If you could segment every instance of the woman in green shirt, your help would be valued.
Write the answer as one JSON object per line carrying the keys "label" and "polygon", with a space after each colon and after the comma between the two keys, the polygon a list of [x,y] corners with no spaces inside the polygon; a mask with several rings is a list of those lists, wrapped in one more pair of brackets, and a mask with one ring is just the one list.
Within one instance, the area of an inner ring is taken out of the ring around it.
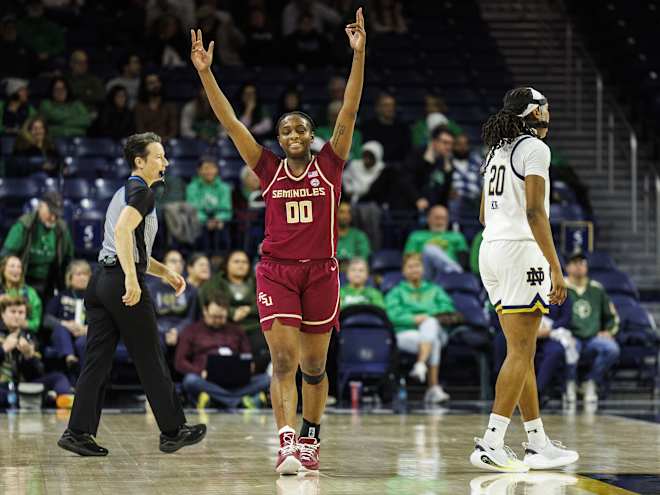
{"label": "woman in green shirt", "polygon": [[35,289],[24,282],[24,276],[21,259],[14,255],[9,255],[0,262],[0,295],[5,294],[12,296],[22,296],[28,301],[28,328],[32,333],[36,333],[41,325],[42,311],[42,302]]}
{"label": "woman in green shirt", "polygon": [[385,300],[387,314],[394,327],[398,348],[404,352],[417,354],[417,360],[410,374],[421,382],[426,382],[428,386],[424,402],[436,403],[448,400],[449,396],[438,383],[439,366],[442,346],[447,340],[447,336],[440,323],[439,317],[445,318],[456,311],[450,297],[440,286],[424,280],[424,268],[421,255],[417,252],[404,255],[402,271],[404,279],[388,293]]}

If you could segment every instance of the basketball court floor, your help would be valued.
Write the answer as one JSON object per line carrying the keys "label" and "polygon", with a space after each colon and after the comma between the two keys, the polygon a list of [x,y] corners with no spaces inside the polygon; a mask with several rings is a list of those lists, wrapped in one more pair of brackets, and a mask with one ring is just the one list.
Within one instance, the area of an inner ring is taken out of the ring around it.
{"label": "basketball court floor", "polygon": [[[273,465],[277,449],[275,428],[270,411],[227,413],[188,411],[188,422],[206,422],[209,429],[205,442],[170,455],[158,451],[158,430],[151,413],[105,411],[98,436],[99,443],[111,450],[107,458],[81,458],[59,449],[55,443],[67,424],[68,412],[10,413],[0,415],[0,494],[178,495],[183,494],[280,494],[303,495],[336,494],[512,495],[607,494],[660,494],[660,405],[645,406],[643,414],[635,414],[629,403],[624,411],[559,413],[544,415],[546,430],[551,436],[578,450],[582,457],[578,464],[562,471],[536,472],[526,475],[488,473],[474,469],[468,462],[473,436],[482,434],[488,416],[472,408],[452,405],[450,409],[412,410],[402,416],[383,411],[332,410],[324,417],[321,450],[322,470],[319,475],[280,477],[274,473]],[[507,443],[521,456],[524,434],[519,419],[514,418]]]}

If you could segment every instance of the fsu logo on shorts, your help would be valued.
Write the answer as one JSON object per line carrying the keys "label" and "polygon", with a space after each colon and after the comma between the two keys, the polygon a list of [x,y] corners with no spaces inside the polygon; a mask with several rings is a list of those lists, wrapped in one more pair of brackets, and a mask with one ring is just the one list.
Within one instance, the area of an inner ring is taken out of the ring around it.
{"label": "fsu logo on shorts", "polygon": [[259,292],[258,297],[258,302],[268,307],[272,306],[273,303],[272,298],[263,292]]}

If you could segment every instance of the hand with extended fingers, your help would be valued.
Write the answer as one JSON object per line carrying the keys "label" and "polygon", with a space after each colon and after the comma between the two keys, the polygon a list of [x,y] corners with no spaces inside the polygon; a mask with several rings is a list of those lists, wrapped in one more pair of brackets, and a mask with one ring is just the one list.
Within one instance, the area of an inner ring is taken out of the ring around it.
{"label": "hand with extended fingers", "polygon": [[362,8],[359,8],[356,13],[356,21],[346,26],[345,31],[349,39],[350,45],[353,50],[360,53],[364,52],[366,43],[366,32],[364,26],[364,17],[362,12]]}
{"label": "hand with extended fingers", "polygon": [[202,33],[199,28],[196,33],[195,30],[191,30],[191,60],[196,69],[200,72],[209,69],[212,63],[214,47],[214,41],[211,41],[207,50],[204,49],[202,38]]}

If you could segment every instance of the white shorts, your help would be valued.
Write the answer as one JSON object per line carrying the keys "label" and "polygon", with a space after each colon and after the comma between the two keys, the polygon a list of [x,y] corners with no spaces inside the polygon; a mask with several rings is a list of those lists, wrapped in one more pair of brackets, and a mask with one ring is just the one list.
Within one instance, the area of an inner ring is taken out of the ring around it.
{"label": "white shorts", "polygon": [[516,241],[499,240],[481,243],[479,255],[479,266],[481,278],[488,293],[491,302],[497,311],[506,314],[534,312],[540,310],[544,315],[549,312],[548,296],[551,289],[551,284],[549,264],[535,241]]}

